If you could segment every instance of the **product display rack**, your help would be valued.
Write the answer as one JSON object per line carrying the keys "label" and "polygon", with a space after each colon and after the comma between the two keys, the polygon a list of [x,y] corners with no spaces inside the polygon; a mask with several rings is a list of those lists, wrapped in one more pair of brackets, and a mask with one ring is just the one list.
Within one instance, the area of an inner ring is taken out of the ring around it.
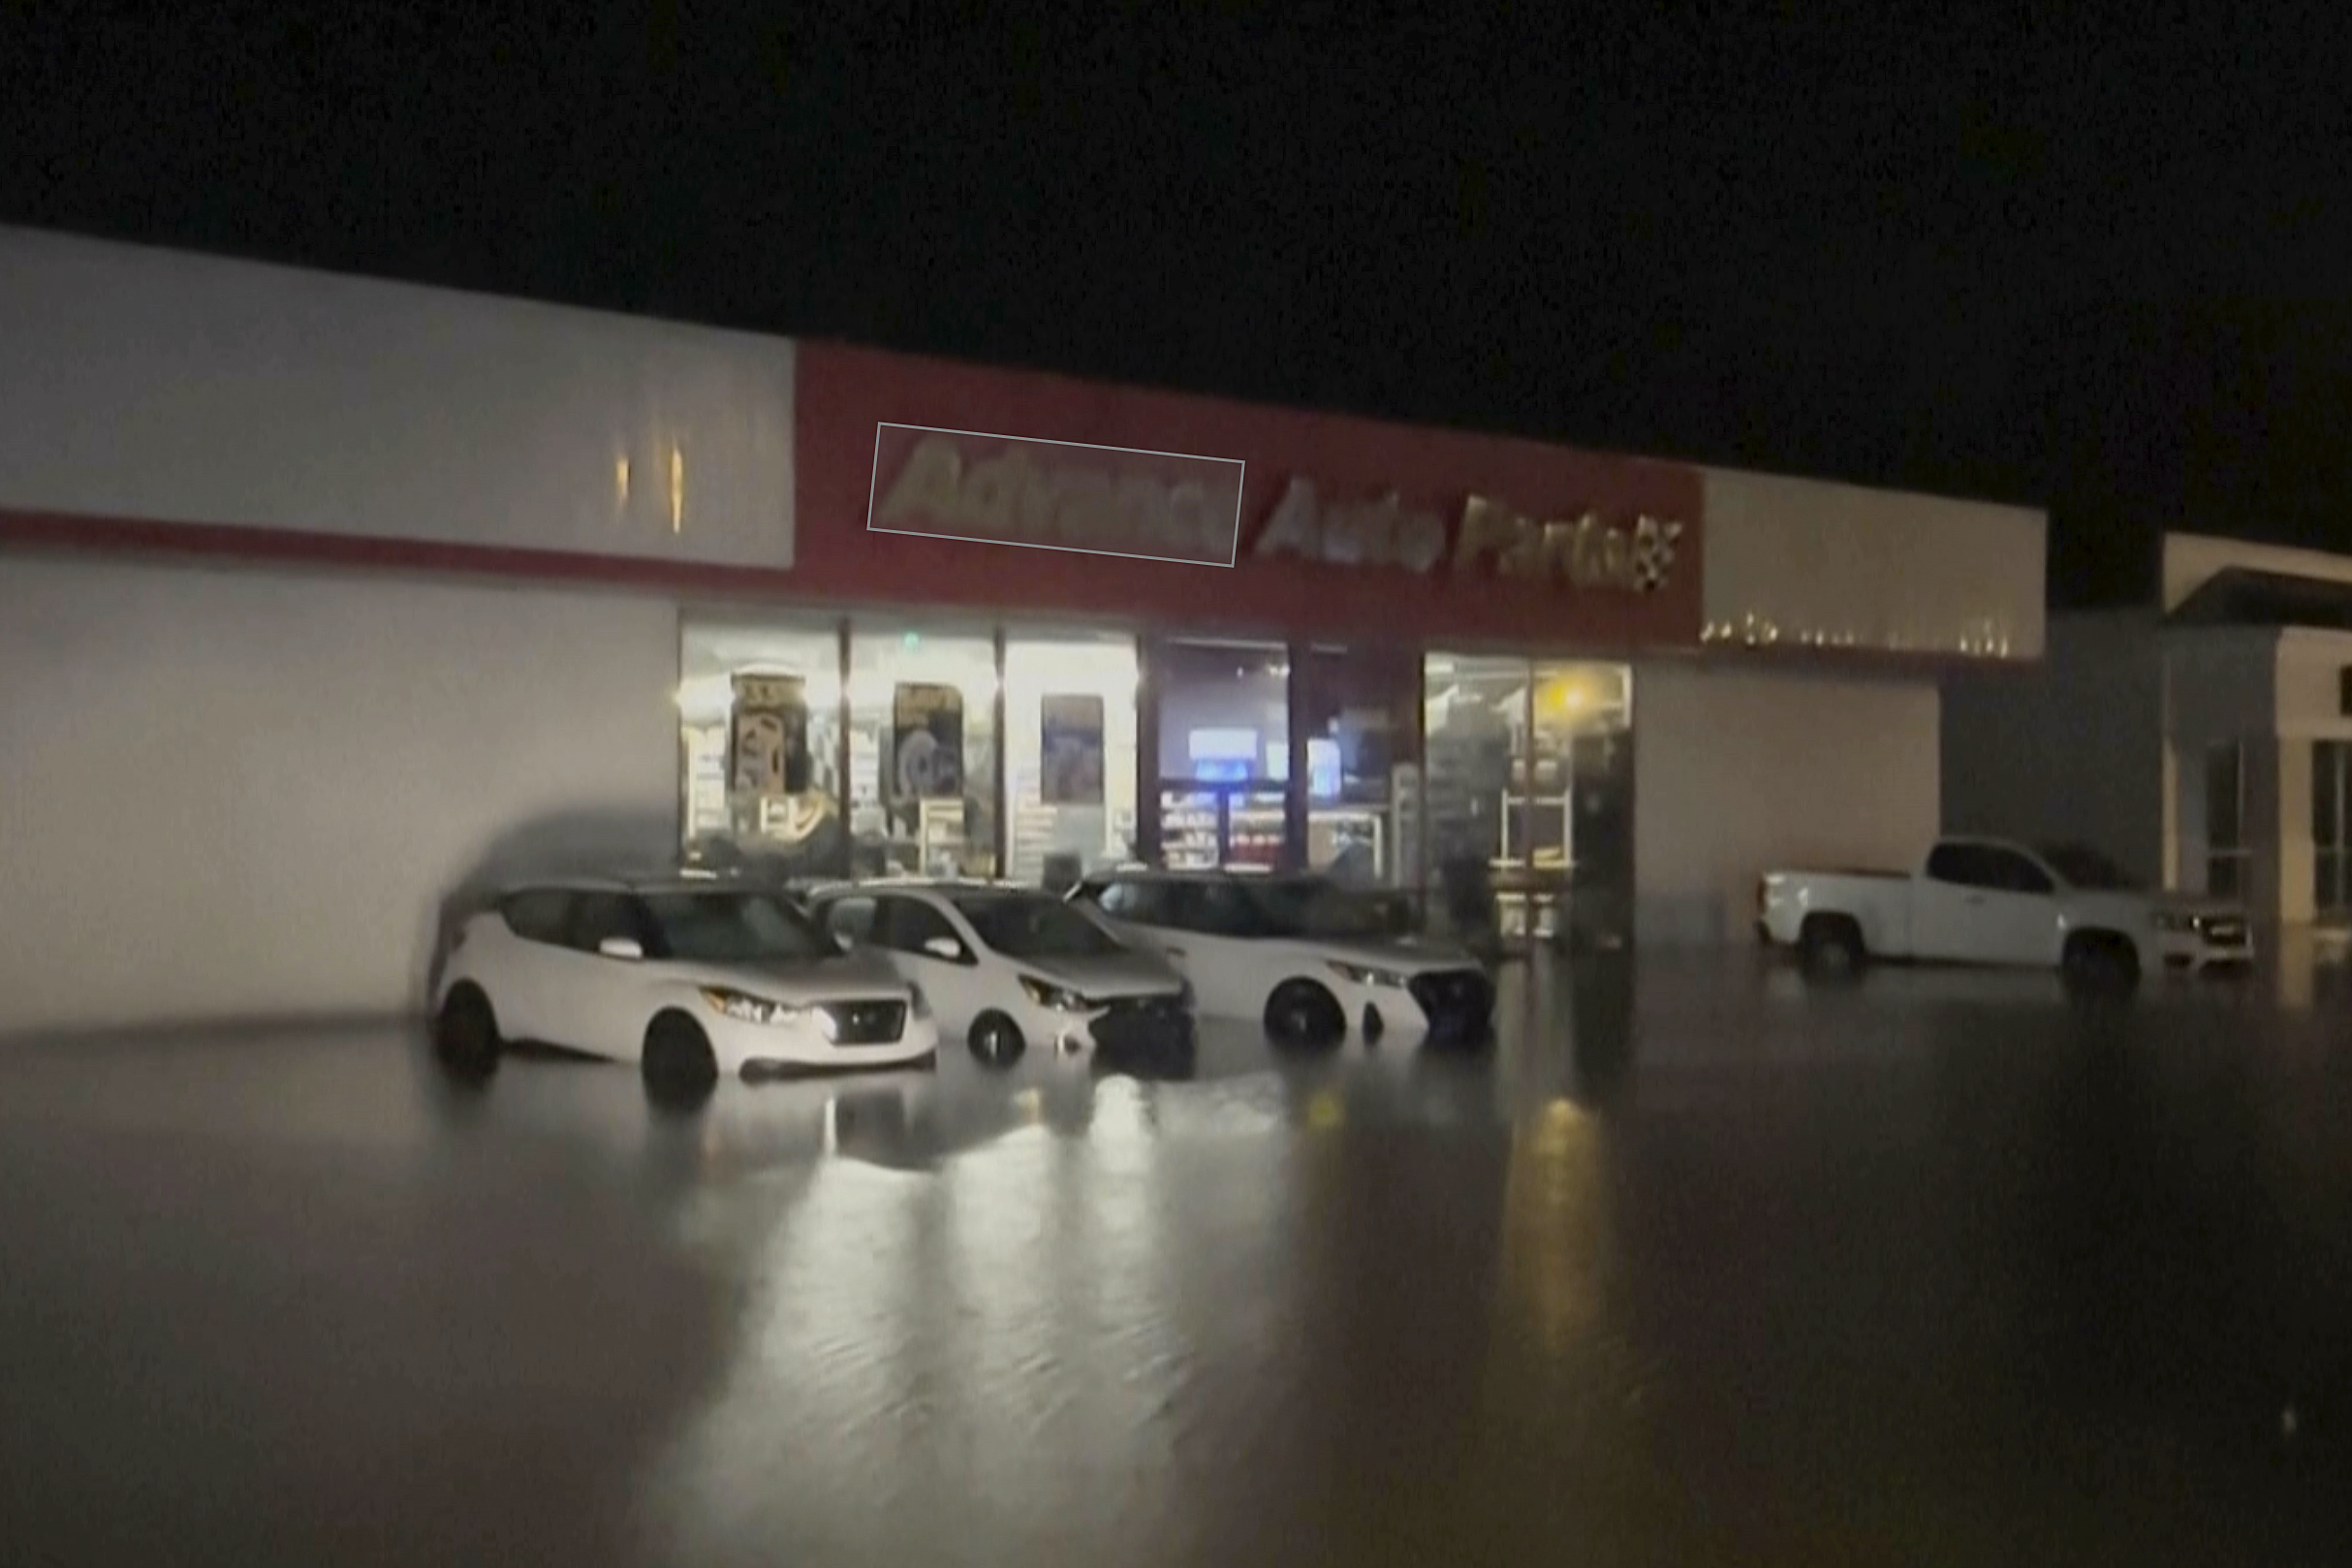
{"label": "product display rack", "polygon": [[687,761],[687,797],[685,804],[689,839],[726,832],[730,823],[727,783],[727,726],[722,725],[690,725],[682,727],[682,738]]}
{"label": "product display rack", "polygon": [[1211,785],[1169,780],[1161,787],[1163,861],[1172,869],[1212,869],[1223,864],[1272,865],[1279,861],[1284,831],[1283,789],[1261,780]]}

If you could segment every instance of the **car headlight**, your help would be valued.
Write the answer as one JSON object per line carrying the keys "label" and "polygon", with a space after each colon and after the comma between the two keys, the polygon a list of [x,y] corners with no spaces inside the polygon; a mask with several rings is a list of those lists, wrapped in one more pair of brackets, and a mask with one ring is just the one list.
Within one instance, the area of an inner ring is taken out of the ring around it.
{"label": "car headlight", "polygon": [[1329,960],[1327,966],[1332,972],[1354,984],[1372,987],[1402,988],[1406,983],[1406,976],[1396,971],[1334,960]]}
{"label": "car headlight", "polygon": [[927,998],[922,988],[917,984],[909,983],[908,989],[913,1017],[925,1019],[931,1016]]}
{"label": "car headlight", "polygon": [[1092,1004],[1077,992],[1031,976],[1019,976],[1019,985],[1031,1001],[1041,1006],[1057,1011],[1077,1013],[1092,1010]]}
{"label": "car headlight", "polygon": [[775,1025],[798,1022],[808,1010],[796,1005],[777,1002],[726,988],[709,988],[702,990],[701,994],[706,1004],[726,1017],[740,1021],[765,1025]]}

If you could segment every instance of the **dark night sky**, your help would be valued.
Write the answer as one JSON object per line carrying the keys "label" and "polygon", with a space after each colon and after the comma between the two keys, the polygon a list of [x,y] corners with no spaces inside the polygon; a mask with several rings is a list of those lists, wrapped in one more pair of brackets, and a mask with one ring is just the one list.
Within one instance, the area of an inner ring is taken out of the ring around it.
{"label": "dark night sky", "polygon": [[1279,27],[1228,7],[672,6],[599,23],[587,4],[509,24],[481,5],[188,6],[145,22],[106,22],[99,7],[0,8],[0,219],[1235,395],[1524,432],[1584,445],[2044,504],[2054,512],[2053,590],[2069,602],[2136,590],[2156,530],[2168,524],[2352,549],[2352,144],[2333,11],[2138,7],[2113,31],[2049,5],[1975,11],[1942,33],[1892,21],[1893,8],[1804,6],[1767,25],[1563,5],[1424,21],[1400,7],[1288,7]]}

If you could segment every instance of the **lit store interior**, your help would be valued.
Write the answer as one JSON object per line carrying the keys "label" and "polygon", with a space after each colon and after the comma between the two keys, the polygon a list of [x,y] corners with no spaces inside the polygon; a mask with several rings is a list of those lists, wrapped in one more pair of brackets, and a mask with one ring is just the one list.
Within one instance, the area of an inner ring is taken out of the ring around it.
{"label": "lit store interior", "polygon": [[1622,889],[1631,882],[1631,674],[1623,665],[1175,639],[1140,643],[1130,635],[877,617],[780,621],[688,617],[682,632],[680,706],[685,836],[690,855],[711,863],[752,859],[790,878],[944,873],[1063,887],[1082,873],[1142,859],[1174,867],[1312,868],[1360,887],[1422,894],[1441,887],[1450,866],[1484,862],[1505,933],[1542,934],[1572,871]]}

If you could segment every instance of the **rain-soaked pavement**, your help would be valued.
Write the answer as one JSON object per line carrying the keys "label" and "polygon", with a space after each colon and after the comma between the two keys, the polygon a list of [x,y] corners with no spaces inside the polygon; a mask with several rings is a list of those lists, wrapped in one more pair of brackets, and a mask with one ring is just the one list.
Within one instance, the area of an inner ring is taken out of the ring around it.
{"label": "rain-soaked pavement", "polygon": [[1209,1039],[1191,1082],[1157,1082],[1037,1056],[993,1079],[958,1058],[934,1076],[722,1089],[696,1113],[656,1113],[628,1070],[517,1059],[476,1088],[448,1082],[404,1030],[12,1047],[0,1059],[0,1528],[9,1563],[988,1564],[2352,1562],[2352,1000],[2308,984],[2157,988],[2125,1015],[2068,1007],[2036,979],[1881,974],[1853,993],[1815,996],[1744,961],[1511,982],[1506,1038],[1485,1058],[1383,1047],[1291,1060],[1243,1035]]}

